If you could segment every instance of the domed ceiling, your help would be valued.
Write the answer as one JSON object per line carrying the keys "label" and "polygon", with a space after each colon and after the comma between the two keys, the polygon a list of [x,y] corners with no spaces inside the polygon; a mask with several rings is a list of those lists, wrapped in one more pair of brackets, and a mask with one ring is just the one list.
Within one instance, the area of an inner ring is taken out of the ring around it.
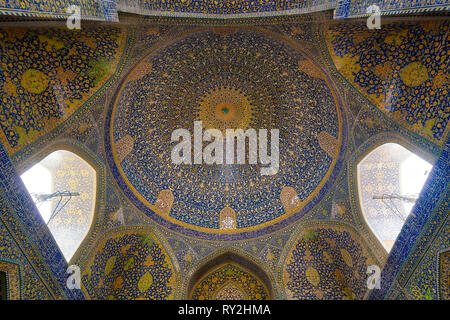
{"label": "domed ceiling", "polygon": [[[318,203],[333,182],[341,166],[345,145],[345,122],[338,96],[330,79],[306,54],[277,36],[256,30],[214,29],[185,34],[150,51],[129,73],[116,93],[113,104],[109,110],[105,136],[108,161],[117,183],[134,205],[160,224],[182,233],[205,239],[233,240],[254,237],[277,230],[295,221]],[[272,175],[261,175],[261,166],[248,164],[198,165],[172,164],[171,152],[176,143],[170,141],[173,130],[184,128],[193,133],[194,121],[202,121],[204,129],[215,128],[220,130],[240,128],[244,129],[279,129],[279,170]],[[236,220],[234,228],[224,228],[220,221],[226,216]]]}

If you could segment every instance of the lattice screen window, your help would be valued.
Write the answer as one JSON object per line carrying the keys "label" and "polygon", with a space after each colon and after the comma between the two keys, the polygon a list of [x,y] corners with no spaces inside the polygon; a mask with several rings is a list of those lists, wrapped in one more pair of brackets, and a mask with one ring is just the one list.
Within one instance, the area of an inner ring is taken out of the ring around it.
{"label": "lattice screen window", "polygon": [[432,165],[399,144],[393,143],[386,143],[373,150],[358,163],[358,190],[360,203],[363,215],[369,226],[389,253],[408,216],[414,214],[413,207],[431,170]]}
{"label": "lattice screen window", "polygon": [[43,219],[47,224],[51,232],[67,261],[70,260],[87,234],[93,221],[96,195],[96,171],[92,166],[80,157],[73,153],[65,150],[59,150],[50,154],[20,176],[34,201]]}

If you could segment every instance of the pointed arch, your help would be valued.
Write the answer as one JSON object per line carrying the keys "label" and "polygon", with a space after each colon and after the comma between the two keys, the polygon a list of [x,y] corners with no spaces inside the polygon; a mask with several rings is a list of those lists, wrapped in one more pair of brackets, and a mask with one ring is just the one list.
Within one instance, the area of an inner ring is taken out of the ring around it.
{"label": "pointed arch", "polygon": [[[266,299],[274,299],[275,295],[274,289],[275,289],[273,278],[253,259],[242,253],[230,248],[230,249],[215,254],[199,265],[190,275],[185,290],[184,298],[189,299],[198,298],[194,292],[201,281],[208,281],[208,276],[214,275],[220,279],[220,273],[226,272],[230,274],[237,273],[253,283],[252,287],[256,287],[259,291],[252,295],[245,291],[241,285],[239,288],[249,299],[261,298]],[[210,296],[210,299],[215,299],[221,289],[231,284],[236,285],[237,281],[228,280],[224,280]],[[263,295],[260,298],[259,294]]]}
{"label": "pointed arch", "polygon": [[91,231],[96,219],[100,184],[99,173],[100,169],[97,163],[84,148],[80,149],[76,142],[63,140],[55,143],[41,150],[28,158],[18,166],[22,180],[35,203],[50,232],[67,261],[71,261],[80,247]]}
{"label": "pointed arch", "polygon": [[415,140],[401,133],[392,131],[381,132],[372,136],[359,145],[357,149],[350,154],[348,162],[348,172],[347,176],[349,188],[349,201],[352,217],[355,221],[356,225],[361,229],[362,234],[372,251],[379,261],[385,263],[389,254],[371,229],[363,215],[359,198],[357,167],[359,162],[373,150],[379,146],[388,143],[397,143],[429,162],[434,164],[438,158],[440,152],[438,146],[430,146],[426,141],[420,140]]}
{"label": "pointed arch", "polygon": [[431,170],[432,164],[424,159],[424,152],[418,152],[409,144],[405,144],[399,139],[389,139],[375,144],[359,158],[356,164],[356,184],[359,203],[363,219],[387,252],[391,249],[406,220],[410,214],[414,216],[412,209]]}
{"label": "pointed arch", "polygon": [[163,235],[152,227],[135,225],[116,228],[110,230],[97,239],[83,264],[81,266],[81,289],[86,297],[90,299],[137,300],[170,300],[176,298],[178,284],[180,280],[180,268],[175,256]]}
{"label": "pointed arch", "polygon": [[366,278],[366,271],[368,266],[375,265],[382,267],[382,262],[377,259],[366,240],[353,225],[335,221],[311,221],[298,226],[286,244],[280,258],[278,269],[282,287],[285,292],[285,298],[291,300],[344,299],[363,299],[367,293]]}

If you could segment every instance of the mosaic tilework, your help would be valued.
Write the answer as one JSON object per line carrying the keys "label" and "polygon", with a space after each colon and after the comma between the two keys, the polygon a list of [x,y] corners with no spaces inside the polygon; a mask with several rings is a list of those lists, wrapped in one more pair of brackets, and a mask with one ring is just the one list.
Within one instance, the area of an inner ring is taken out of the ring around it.
{"label": "mosaic tilework", "polygon": [[295,24],[281,24],[277,26],[280,30],[281,31],[285,33],[290,37],[297,40],[307,42],[312,42],[315,40],[314,38],[312,29],[313,27],[311,23],[297,23]]}
{"label": "mosaic tilework", "polygon": [[[82,212],[82,218],[77,220],[83,224],[87,222],[87,227],[89,232],[82,243],[83,245],[68,244],[68,246],[77,249],[76,253],[70,260],[70,264],[82,265],[86,258],[92,245],[94,244],[98,236],[106,231],[102,227],[107,224],[110,227],[123,225],[114,215],[121,206],[114,197],[114,188],[111,188],[112,178],[107,179],[106,175],[105,164],[89,149],[87,144],[81,143],[73,139],[68,138],[71,133],[70,126],[65,133],[65,137],[60,137],[51,140],[51,144],[46,146],[38,151],[39,153],[27,158],[26,161],[17,166],[17,170],[22,172],[30,167],[37,162],[43,157],[51,153],[55,150],[69,150],[90,164],[96,171],[96,186],[87,186],[95,190],[95,205],[94,212]],[[83,203],[83,208],[89,208],[88,203]],[[80,217],[78,210],[74,210],[76,216]],[[78,120],[84,122],[86,118],[82,117]],[[52,242],[56,245],[58,245],[52,236]],[[75,224],[70,229],[75,232]],[[85,135],[84,140],[90,137]],[[77,234],[77,238],[80,239],[80,234]],[[63,275],[67,280],[67,274]],[[60,239],[65,237],[61,234]],[[91,217],[89,213],[94,213]],[[92,218],[92,222],[87,221]],[[81,227],[79,223],[77,227]],[[33,238],[32,234],[29,238]],[[125,216],[128,220],[129,217]]]}
{"label": "mosaic tilework", "polygon": [[[281,252],[293,230],[295,230],[295,226],[290,226],[273,234],[255,239],[249,239],[231,242],[225,241],[204,241],[194,238],[183,236],[174,232],[163,229],[162,235],[166,237],[178,260],[180,267],[181,277],[185,283],[181,283],[182,288],[187,288],[189,280],[193,273],[209,261],[222,254],[231,252],[237,256],[243,257],[246,262],[257,266],[258,270],[267,275],[272,286],[274,296],[272,298],[279,298],[283,293],[284,289],[278,287],[277,280],[272,273],[276,273]],[[188,292],[183,291],[179,298],[184,298],[188,296]]]}
{"label": "mosaic tilework", "polygon": [[[386,195],[393,194],[400,195],[404,194],[401,189],[400,181],[401,175],[401,162],[409,156],[411,152],[399,145],[386,144],[380,146],[362,160],[358,165],[358,186],[359,202],[363,212],[365,219],[378,238],[383,241],[391,241],[395,240],[405,221],[399,216],[406,217],[410,213],[405,211],[402,201],[391,201],[387,203],[378,199],[373,199],[374,196]],[[398,214],[394,214],[392,210],[397,210]]]}
{"label": "mosaic tilework", "polygon": [[[245,14],[242,18],[240,14],[232,15],[207,15],[207,18],[204,18],[203,14],[194,14],[192,18],[190,13],[186,15],[190,16],[185,18],[184,13],[170,12],[164,12],[140,11],[135,7],[131,7],[120,9],[120,11],[133,13],[138,12],[139,18],[143,19],[147,22],[164,25],[182,25],[186,28],[190,26],[192,27],[201,25],[208,26],[222,26],[226,25],[231,26],[256,26],[279,25],[285,23],[293,23],[317,21],[322,21],[332,19],[332,12],[328,10],[326,11],[317,11],[320,7],[312,8],[299,9],[301,12],[289,14],[291,11],[286,12],[286,14],[275,12],[271,12],[260,14],[256,13],[252,14]],[[313,13],[305,14],[300,14],[304,11]],[[326,7],[333,5],[325,4]],[[234,19],[232,16],[238,16]]]}
{"label": "mosaic tilework", "polygon": [[[450,250],[446,249],[445,251],[441,252],[438,256],[438,294],[440,299],[446,300],[450,300]],[[449,238],[448,235],[448,229],[447,232],[447,239]]]}
{"label": "mosaic tilework", "polygon": [[309,1],[297,0],[237,0],[214,1],[202,0],[188,0],[152,1],[146,0],[142,1],[130,0],[120,0],[117,7],[120,11],[136,13],[146,15],[165,15],[179,17],[206,18],[230,18],[260,16],[270,16],[284,14],[294,14],[326,10],[336,6],[336,0],[313,0]]}
{"label": "mosaic tilework", "polygon": [[[316,72],[309,75],[304,71],[302,62],[308,61],[303,55],[279,41],[255,32],[226,29],[215,32],[203,32],[190,35],[148,57],[135,68],[119,93],[112,114],[111,126],[105,135],[107,146],[113,138],[112,151],[126,134],[133,138],[132,151],[119,163],[107,147],[108,159],[118,183],[139,209],[167,225],[151,211],[160,191],[169,189],[173,192],[175,200],[168,218],[189,228],[202,228],[213,231],[219,229],[219,212],[228,205],[236,212],[237,231],[270,222],[282,216],[285,212],[281,204],[280,195],[283,186],[303,186],[296,189],[300,202],[299,208],[306,208],[310,197],[317,201],[326,190],[320,188],[331,171],[337,172],[341,162],[340,158],[345,148],[345,133],[340,128],[345,125],[340,118],[340,104],[336,105],[333,94],[319,69],[311,63]],[[194,120],[202,120],[208,124],[211,119],[201,117],[211,113],[201,111],[208,106],[212,92],[220,92],[232,104],[237,98],[229,92],[233,92],[252,105],[242,122],[255,128],[280,128],[280,172],[270,177],[260,176],[259,166],[241,165],[211,166],[187,165],[173,166],[170,155],[173,144],[170,140],[171,131],[177,128],[186,128],[192,130]],[[325,129],[336,141],[338,155],[330,156],[320,145],[318,135]],[[155,141],[150,148],[148,139]],[[325,185],[332,183],[333,179],[328,179]],[[148,117],[138,116],[143,111]]]}
{"label": "mosaic tilework", "polygon": [[305,228],[294,242],[287,256],[283,266],[283,282],[286,287],[286,294],[288,299],[362,299],[366,291],[367,267],[373,263],[373,259],[368,253],[357,234],[349,229],[337,226]]}
{"label": "mosaic tilework", "polygon": [[51,199],[51,211],[60,210],[57,214],[48,224],[49,229],[67,260],[70,260],[87,234],[92,224],[95,209],[96,193],[96,173],[95,169],[82,159],[76,155],[66,150],[58,150],[48,156],[38,163],[39,165],[47,169],[51,173],[52,188],[52,192],[77,192],[80,196],[74,196],[65,204],[67,197],[62,201],[59,197]]}
{"label": "mosaic tilework", "polygon": [[[0,260],[0,273],[4,276],[2,280],[2,293],[0,297],[1,300],[17,300],[21,299],[22,294],[21,273],[19,265],[3,259],[4,260]],[[6,286],[6,292],[3,290]]]}
{"label": "mosaic tilework", "polygon": [[176,276],[172,262],[160,241],[150,232],[143,232],[123,231],[104,240],[97,246],[93,255],[83,270],[82,283],[90,299],[146,300],[161,300],[172,299],[174,295],[174,286],[176,282]]}
{"label": "mosaic tilework", "polygon": [[448,50],[447,31],[450,23],[442,21],[433,21],[411,24],[396,24],[384,25],[382,29],[372,33],[362,24],[338,24],[330,26],[325,32],[328,49],[336,68],[345,79],[356,88],[372,103],[390,118],[409,130],[435,143],[442,145],[448,132],[449,104],[448,59]]}
{"label": "mosaic tilework", "polygon": [[367,8],[374,4],[378,5],[382,15],[408,14],[449,10],[450,8],[450,2],[447,0],[430,0],[426,1],[408,0],[397,1],[395,0],[384,0],[375,2],[364,0],[339,0],[337,4],[336,10],[334,15],[336,19],[343,18],[347,18],[367,16]]}
{"label": "mosaic tilework", "polygon": [[4,0],[0,2],[0,14],[27,17],[38,17],[65,18],[69,15],[66,11],[70,5],[80,6],[82,19],[91,20],[118,21],[118,11],[144,15],[177,17],[194,18],[226,19],[256,17],[265,17],[298,14],[326,10],[336,7],[337,0],[311,0],[307,1],[299,0],[228,0],[224,1],[192,0],[149,1],[145,0],[100,0],[96,1],[86,0],[75,0],[71,1],[65,0],[56,1],[50,0],[27,0],[23,1],[13,0],[8,1]]}
{"label": "mosaic tilework", "polygon": [[[358,114],[355,123],[353,131],[353,137],[355,146],[359,146],[363,143],[367,141],[369,137],[382,133],[386,132],[393,131],[389,123],[382,118],[378,116],[371,110],[363,109]],[[428,140],[424,139],[417,139],[417,141],[421,141],[423,145]],[[439,152],[439,148],[435,145],[433,148],[435,152]],[[429,141],[427,145],[430,145]]]}
{"label": "mosaic tilework", "polygon": [[336,183],[333,193],[328,218],[331,220],[344,222],[344,223],[355,226],[356,225],[355,220],[354,214],[351,207],[349,197],[349,190],[347,170],[343,170]]}
{"label": "mosaic tilework", "polygon": [[[352,224],[361,230],[365,230],[363,236],[367,242],[373,253],[382,265],[386,261],[388,254],[378,238],[371,232],[360,206],[359,188],[364,188],[364,184],[361,186],[358,181],[358,171],[357,167],[361,160],[377,147],[386,143],[394,143],[406,146],[410,150],[416,154],[422,156],[423,149],[421,145],[414,140],[414,144],[408,139],[406,139],[396,131],[387,127],[386,131],[375,134],[365,138],[363,143],[356,149],[353,149],[348,160],[347,182],[348,184],[348,195],[346,198],[344,211],[347,215],[351,215]],[[388,234],[393,230],[389,227],[381,233]],[[434,157],[428,158],[428,161],[433,162]],[[379,227],[384,228],[380,222],[377,223]],[[377,188],[380,184],[376,184],[373,188]],[[435,147],[438,154],[440,150]],[[370,110],[364,110],[369,114]],[[418,141],[424,141],[419,138]],[[393,180],[396,179],[394,174]],[[426,155],[431,156],[431,153]]]}
{"label": "mosaic tilework", "polygon": [[402,290],[408,299],[429,299],[441,299],[446,300],[450,299],[449,291],[450,277],[450,263],[449,258],[450,238],[450,226],[447,221],[443,228],[432,243],[430,247],[424,255],[422,259],[413,272],[412,276]]}
{"label": "mosaic tilework", "polygon": [[[371,299],[380,299],[395,298],[400,295],[405,297],[404,288],[408,285],[407,281],[413,276],[416,271],[426,276],[421,280],[419,276],[417,285],[412,288],[406,297],[425,298],[437,298],[437,280],[435,274],[437,267],[437,255],[439,251],[448,247],[448,227],[446,223],[450,211],[449,206],[449,183],[448,179],[450,167],[448,165],[450,146],[450,141],[447,140],[444,149],[434,166],[412,211],[416,217],[410,216],[406,221],[392,249],[381,275],[381,289],[373,291],[369,297]],[[430,273],[428,269],[432,264],[434,269],[432,272],[434,279],[430,279]],[[429,266],[422,269],[417,266],[423,258],[423,264]],[[429,244],[441,231],[441,235],[435,243]],[[424,292],[420,287],[431,289]]]}
{"label": "mosaic tilework", "polygon": [[268,292],[261,281],[256,276],[234,264],[225,264],[212,271],[199,280],[192,290],[191,299],[196,300],[234,300],[238,299],[253,300],[264,300],[269,298]]}
{"label": "mosaic tilework", "polygon": [[[190,277],[194,271],[198,270],[198,268],[209,261],[214,257],[224,252],[233,252],[237,255],[245,257],[247,261],[249,260],[258,265],[261,270],[261,265],[266,265],[267,267],[275,269],[280,253],[280,247],[282,247],[286,238],[278,237],[276,239],[268,238],[264,238],[254,241],[247,241],[234,242],[232,245],[228,242],[205,242],[190,238],[182,237],[177,234],[166,232],[163,233],[175,254],[180,266],[181,277],[185,282],[189,282]],[[189,295],[187,291],[178,297],[185,298]],[[181,287],[185,288],[188,283],[180,283]],[[272,283],[276,283],[272,277]]]}
{"label": "mosaic tilework", "polygon": [[[445,292],[441,286],[448,287],[448,278],[442,278],[446,272],[440,265],[442,256],[441,253],[447,251],[450,245],[450,229],[448,223],[448,216],[450,212],[448,200],[450,196],[447,182],[447,190],[443,192],[440,198],[439,205],[432,211],[430,216],[426,216],[420,207],[415,209],[422,219],[415,225],[408,221],[400,234],[395,246],[402,246],[402,252],[396,251],[392,258],[397,260],[399,267],[397,273],[393,272],[390,259],[388,260],[387,271],[383,270],[382,276],[386,278],[385,288],[389,288],[385,298],[391,298],[402,297],[406,299],[444,299]],[[410,256],[405,256],[405,251]],[[426,225],[420,225],[425,221]],[[407,238],[409,242],[404,242]]]}
{"label": "mosaic tilework", "polygon": [[[224,242],[223,241],[215,243],[211,242],[203,242],[194,238],[182,237],[176,232],[179,228],[174,228],[174,233],[170,233],[171,241],[171,247],[177,247],[177,257],[182,265],[186,275],[190,268],[199,260],[215,251],[221,250],[228,245],[234,247],[241,248],[247,252],[252,254],[255,258],[272,270],[277,270],[277,263],[280,256],[280,252],[283,248],[286,240],[286,235],[293,231],[290,226],[285,233],[275,234],[250,241]],[[133,215],[137,215],[136,210],[132,212],[127,212],[123,204],[126,202],[124,195],[119,193],[115,188],[115,184],[112,177],[109,177],[100,183],[107,186],[106,193],[111,196],[106,197],[100,202],[105,202],[104,207],[108,206],[107,211],[109,218],[101,216],[98,223],[103,228],[112,227],[123,224],[115,218],[121,215],[115,216],[116,212],[122,207],[125,223],[133,223]],[[335,217],[351,220],[348,216],[351,216],[351,210],[348,210],[348,203],[344,203],[342,199],[343,197],[337,199],[335,207],[336,212]],[[330,212],[324,212],[329,208],[325,205],[319,204],[315,210],[308,215],[308,219],[320,216],[325,219]],[[237,296],[243,292],[235,289],[237,288],[228,286],[223,288],[225,290],[217,292],[222,296],[227,292],[232,296]],[[74,132],[73,135],[82,142],[85,138],[82,133]],[[152,223],[149,219],[145,219],[140,217],[137,223],[147,224]],[[313,271],[309,271],[308,276],[313,282],[317,280]],[[152,44],[155,40],[151,30],[149,30],[149,39]],[[352,297],[348,290],[343,295],[339,295],[339,298],[346,297]],[[333,279],[343,279],[338,272],[338,276],[332,273]],[[98,228],[94,228],[96,233],[91,234],[95,238],[99,233]],[[376,118],[376,113],[368,112],[372,118]],[[82,249],[83,253],[92,247],[87,246]],[[397,129],[397,128],[388,124],[385,128]],[[311,284],[308,279],[305,283],[308,289]],[[324,200],[328,201],[329,198],[335,200],[334,196],[328,197]],[[343,256],[341,252],[336,252],[337,256]],[[100,298],[108,298],[109,295],[106,294]],[[270,231],[276,231],[276,228],[271,228]],[[374,131],[370,131],[368,135],[372,135]],[[67,136],[73,134],[67,131]],[[110,296],[114,295],[114,290],[108,292],[113,292]],[[261,235],[261,233],[255,233],[255,235]],[[346,279],[346,273],[342,273]],[[143,281],[143,283],[149,282],[147,277],[147,281]],[[104,232],[104,228],[99,231]],[[351,251],[347,250],[351,256]],[[103,151],[98,150],[99,154]],[[116,191],[117,195],[112,194]],[[74,124],[71,128],[77,126]],[[115,222],[110,224],[111,220]],[[58,257],[53,260],[57,261]],[[120,201],[116,199],[120,197]],[[129,204],[130,208],[133,205]],[[120,281],[116,283],[119,285]],[[54,264],[53,262],[48,265]]]}
{"label": "mosaic tilework", "polygon": [[[81,291],[67,289],[66,285],[67,277],[66,271],[68,265],[41,217],[38,211],[11,163],[5,149],[0,143],[0,208],[1,212],[0,235],[0,258],[20,264],[23,271],[22,294],[25,299],[52,299],[56,298],[83,299]],[[14,233],[14,241],[8,232]],[[16,245],[20,244],[20,251]],[[3,226],[7,226],[8,231]],[[13,243],[18,240],[18,244]]]}
{"label": "mosaic tilework", "polygon": [[110,78],[117,66],[125,43],[126,34],[121,28],[103,27],[97,28],[84,28],[80,31],[75,32],[64,28],[46,28],[36,29],[6,28],[0,29],[0,86],[2,90],[0,94],[0,118],[1,140],[11,154],[39,137],[53,129],[71,116],[76,110],[93,96]]}
{"label": "mosaic tilework", "polygon": [[10,290],[9,295],[9,299],[13,300],[22,299],[30,300],[35,299],[43,300],[52,299],[52,296],[40,279],[38,275],[29,263],[1,221],[0,222],[0,271],[6,272],[10,282],[9,285]]}
{"label": "mosaic tilework", "polygon": [[81,15],[82,19],[112,21],[117,21],[117,15],[116,8],[117,0],[100,0],[96,1],[88,0],[24,0],[20,1],[16,0],[2,0],[0,3],[0,15],[12,15],[24,17],[42,17],[65,18],[69,15],[66,12],[67,8],[72,5],[76,5],[80,7]]}

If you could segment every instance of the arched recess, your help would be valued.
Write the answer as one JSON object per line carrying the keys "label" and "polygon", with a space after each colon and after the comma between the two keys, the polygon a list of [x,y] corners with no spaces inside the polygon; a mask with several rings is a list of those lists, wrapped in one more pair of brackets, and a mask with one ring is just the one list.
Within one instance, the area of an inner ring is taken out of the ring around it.
{"label": "arched recess", "polygon": [[153,228],[148,226],[128,226],[113,229],[99,237],[92,248],[81,267],[81,288],[84,294],[88,299],[131,300],[170,300],[176,298],[177,286],[180,280],[179,266],[175,256],[163,235]]}
{"label": "arched recess", "polygon": [[[199,296],[203,295],[204,300],[211,299],[234,299],[238,298],[249,299],[263,299],[267,300],[274,299],[275,295],[273,281],[266,271],[255,262],[241,254],[230,250],[214,256],[199,266],[189,277],[185,290],[184,299],[203,299]],[[201,287],[203,283],[208,283],[208,293]],[[211,281],[214,277],[217,281]]]}
{"label": "arched recess", "polygon": [[313,221],[297,227],[285,247],[279,261],[279,276],[281,284],[285,291],[286,298],[290,300],[322,300],[363,299],[367,294],[367,271],[369,266],[375,265],[382,269],[382,264],[373,254],[364,237],[352,226],[345,223],[328,221]]}
{"label": "arched recess", "polygon": [[370,229],[387,252],[390,251],[407,218],[410,214],[414,217],[412,210],[415,203],[420,194],[421,190],[432,167],[431,163],[422,158],[431,159],[421,151],[417,149],[399,139],[388,139],[375,144],[360,157],[356,164],[356,182],[359,206],[363,217]]}
{"label": "arched recess", "polygon": [[429,162],[434,164],[438,157],[439,153],[432,152],[422,146],[419,141],[404,136],[398,132],[391,131],[387,132],[382,132],[370,137],[355,150],[351,154],[348,161],[348,177],[350,204],[355,222],[360,229],[362,229],[363,235],[372,251],[379,260],[385,262],[388,256],[388,253],[368,224],[362,213],[358,190],[357,167],[358,163],[375,148],[386,143],[397,143]]}
{"label": "arched recess", "polygon": [[32,155],[24,162],[19,165],[20,175],[28,192],[29,192],[50,232],[67,261],[73,261],[79,248],[92,230],[95,222],[98,210],[100,182],[99,175],[99,165],[85,149],[78,146],[75,141],[60,141],[40,150],[37,154]]}

